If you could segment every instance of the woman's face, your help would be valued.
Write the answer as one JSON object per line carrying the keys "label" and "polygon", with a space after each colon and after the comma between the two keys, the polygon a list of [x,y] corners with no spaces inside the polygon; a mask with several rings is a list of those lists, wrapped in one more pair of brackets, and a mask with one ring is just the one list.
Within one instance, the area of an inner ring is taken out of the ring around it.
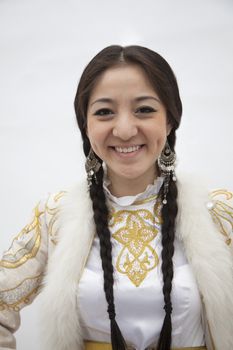
{"label": "woman's face", "polygon": [[110,180],[119,183],[127,179],[132,181],[140,178],[149,183],[153,182],[156,172],[155,163],[159,156],[165,144],[167,136],[171,129],[167,122],[166,114],[166,110],[141,67],[137,65],[129,64],[121,65],[106,70],[99,79],[90,97],[87,112],[87,132],[93,151],[106,163]]}

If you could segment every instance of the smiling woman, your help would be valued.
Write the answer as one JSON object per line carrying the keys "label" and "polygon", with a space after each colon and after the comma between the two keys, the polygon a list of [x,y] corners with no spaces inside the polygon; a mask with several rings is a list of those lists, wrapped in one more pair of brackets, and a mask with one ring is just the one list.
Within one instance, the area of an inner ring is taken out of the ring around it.
{"label": "smiling woman", "polygon": [[233,312],[232,239],[233,217],[233,193],[223,190],[214,191],[211,198],[198,181],[175,174],[176,155],[175,151],[176,131],[181,121],[182,107],[175,75],[167,62],[158,54],[147,48],[138,46],[110,46],[98,53],[85,68],[79,83],[75,100],[75,111],[83,142],[83,148],[86,159],[87,178],[70,190],[51,195],[37,205],[32,221],[19,234],[0,262],[0,349],[16,349],[13,332],[19,327],[19,310],[33,300],[41,288],[40,298],[43,330],[41,349],[46,350],[126,350],[156,350],[184,349],[233,350]]}
{"label": "smiling woman", "polygon": [[108,176],[111,182],[110,189],[113,195],[118,196],[135,195],[139,192],[143,192],[147,185],[153,182],[158,175],[158,170],[155,166],[156,161],[161,153],[171,128],[168,123],[165,107],[159,98],[142,68],[134,64],[127,64],[120,66],[116,66],[105,71],[99,80],[91,95],[87,111],[87,134],[93,150],[107,165]]}

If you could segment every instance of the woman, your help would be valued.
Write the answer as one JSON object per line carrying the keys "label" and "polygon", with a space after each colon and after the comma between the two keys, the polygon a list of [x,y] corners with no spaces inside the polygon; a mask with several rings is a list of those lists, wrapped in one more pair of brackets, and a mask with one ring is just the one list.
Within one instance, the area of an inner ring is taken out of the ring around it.
{"label": "woman", "polygon": [[[55,350],[154,349],[214,349],[229,350],[233,348],[233,287],[231,229],[233,225],[232,192],[215,191],[209,201],[207,193],[196,180],[175,175],[175,150],[176,130],[180,124],[182,108],[175,76],[167,62],[158,54],[146,48],[137,46],[122,47],[110,46],[98,53],[86,67],[80,80],[75,100],[75,110],[83,141],[83,147],[86,158],[87,179],[68,191],[51,196],[36,207],[33,221],[15,239],[10,249],[3,257],[1,263],[0,280],[1,286],[0,349],[15,349],[13,333],[19,326],[19,310],[33,299],[43,284],[40,300],[42,309],[43,349]],[[42,276],[46,269],[46,274],[42,283]]]}

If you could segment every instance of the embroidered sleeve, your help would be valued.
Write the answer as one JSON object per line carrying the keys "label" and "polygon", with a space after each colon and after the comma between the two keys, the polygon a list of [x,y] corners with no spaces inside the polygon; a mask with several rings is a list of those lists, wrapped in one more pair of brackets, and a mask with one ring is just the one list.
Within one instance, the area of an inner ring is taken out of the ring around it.
{"label": "embroidered sleeve", "polygon": [[0,263],[0,349],[16,349],[16,342],[13,333],[17,330],[20,324],[20,318],[19,311],[25,306],[31,303],[39,292],[48,257],[49,251],[55,245],[56,241],[57,230],[56,223],[58,211],[58,204],[59,200],[62,196],[63,192],[58,193],[60,194],[51,195],[45,200],[39,202],[34,209],[31,218],[26,226],[13,239],[9,249],[3,253]]}
{"label": "embroidered sleeve", "polygon": [[50,246],[53,251],[55,245],[58,243],[58,230],[59,226],[58,224],[59,210],[59,205],[61,200],[66,193],[66,191],[61,191],[57,193],[50,196],[46,204],[45,210],[46,214],[47,230],[48,230],[49,248]]}
{"label": "embroidered sleeve", "polygon": [[233,248],[233,192],[223,189],[218,189],[210,193],[210,199],[207,204],[207,208],[208,208],[214,222],[218,228],[220,233],[224,236],[226,244]]}

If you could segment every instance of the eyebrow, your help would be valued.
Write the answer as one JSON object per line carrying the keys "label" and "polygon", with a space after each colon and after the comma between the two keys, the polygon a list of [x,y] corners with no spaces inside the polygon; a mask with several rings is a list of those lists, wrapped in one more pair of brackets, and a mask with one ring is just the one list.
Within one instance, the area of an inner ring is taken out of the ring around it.
{"label": "eyebrow", "polygon": [[[157,98],[153,96],[142,96],[135,98],[134,101],[139,102],[150,99],[152,99],[160,103],[161,101]],[[91,107],[94,104],[98,102],[113,103],[114,101],[114,100],[110,98],[106,98],[104,97],[99,99],[98,99],[91,103]]]}

